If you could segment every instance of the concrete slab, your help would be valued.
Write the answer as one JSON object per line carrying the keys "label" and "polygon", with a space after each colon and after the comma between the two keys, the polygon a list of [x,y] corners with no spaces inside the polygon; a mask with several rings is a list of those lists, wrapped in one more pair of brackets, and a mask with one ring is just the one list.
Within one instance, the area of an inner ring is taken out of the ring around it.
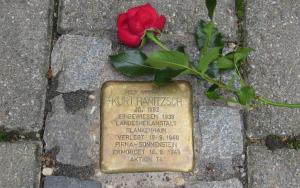
{"label": "concrete slab", "polygon": [[0,143],[0,164],[1,168],[0,175],[0,188],[12,188],[16,187],[21,188],[30,188],[39,187],[40,181],[41,168],[40,164],[39,159],[41,152],[41,143],[25,142],[19,142],[15,143]]}
{"label": "concrete slab", "polygon": [[[246,0],[246,18],[245,22],[246,28],[246,45],[255,49],[249,59],[250,67],[250,71],[248,75],[248,81],[252,84],[259,94],[274,100],[292,103],[300,103],[300,34],[299,30],[300,16],[300,1],[294,1],[268,0],[263,1],[257,0]],[[249,112],[246,122],[248,127],[247,134],[250,138],[263,138],[269,134],[284,135],[296,135],[300,134],[300,109],[292,109],[273,107],[262,107]]]}
{"label": "concrete slab", "polygon": [[295,188],[299,187],[300,183],[300,173],[299,175],[300,165],[299,163],[300,159],[300,152],[296,150],[290,149],[281,149],[273,151],[273,152],[262,146],[249,146],[247,149],[248,157],[247,161],[248,173],[248,186],[252,188],[270,187],[279,188],[283,187],[288,188]]}
{"label": "concrete slab", "polygon": [[235,179],[230,179],[222,181],[214,181],[210,182],[200,181],[196,182],[186,185],[186,188],[243,188],[243,186],[241,182],[238,179],[234,178]]}
{"label": "concrete slab", "polygon": [[30,0],[26,1],[0,1],[0,91],[0,127],[11,130],[18,130],[26,132],[35,132],[41,129],[43,124],[44,107],[47,83],[46,73],[49,66],[50,41],[51,23],[51,14],[52,0]]}
{"label": "concrete slab", "polygon": [[80,180],[75,178],[71,178],[62,176],[50,176],[45,178],[44,187],[45,188],[101,188],[102,186],[100,182],[93,181],[87,180]]}

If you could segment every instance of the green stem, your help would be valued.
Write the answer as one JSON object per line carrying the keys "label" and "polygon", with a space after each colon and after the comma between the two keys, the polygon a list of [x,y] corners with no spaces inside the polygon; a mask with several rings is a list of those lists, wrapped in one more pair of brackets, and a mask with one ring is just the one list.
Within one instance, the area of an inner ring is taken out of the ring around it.
{"label": "green stem", "polygon": [[223,83],[218,81],[211,78],[207,75],[204,73],[198,72],[201,77],[209,82],[219,86],[219,87],[235,93],[236,92],[237,92],[239,91],[235,89],[231,87],[230,87],[227,85]]}
{"label": "green stem", "polygon": [[239,105],[241,104],[235,100],[229,98],[221,97],[220,96],[220,100],[221,100],[228,103],[228,102],[233,103]]}
{"label": "green stem", "polygon": [[163,44],[154,34],[153,31],[147,31],[146,33],[146,37],[152,41],[156,44],[161,48],[167,51],[170,51],[170,49]]}
{"label": "green stem", "polygon": [[204,79],[209,82],[214,84],[220,87],[221,88],[222,88],[235,93],[236,92],[237,92],[239,91],[235,89],[230,87],[227,85],[223,83],[213,79],[206,74],[198,71],[199,70],[195,70],[197,69],[187,67],[186,69],[190,71],[195,74],[195,75]]}
{"label": "green stem", "polygon": [[296,108],[300,108],[300,104],[293,104],[282,102],[275,102],[271,100],[267,99],[263,97],[258,97],[258,100],[262,102],[262,103],[266,105],[270,105],[280,107]]}

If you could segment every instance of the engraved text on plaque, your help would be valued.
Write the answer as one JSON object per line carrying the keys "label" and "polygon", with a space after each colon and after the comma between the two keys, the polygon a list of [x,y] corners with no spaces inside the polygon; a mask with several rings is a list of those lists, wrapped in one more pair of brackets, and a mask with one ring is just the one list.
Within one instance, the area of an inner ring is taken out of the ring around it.
{"label": "engraved text on plaque", "polygon": [[102,89],[101,100],[101,170],[108,173],[121,172],[171,171],[191,171],[193,167],[193,144],[192,127],[193,123],[192,102],[192,93],[190,85],[186,82],[182,81],[178,81],[169,84],[165,86],[159,87],[149,82],[106,82]]}

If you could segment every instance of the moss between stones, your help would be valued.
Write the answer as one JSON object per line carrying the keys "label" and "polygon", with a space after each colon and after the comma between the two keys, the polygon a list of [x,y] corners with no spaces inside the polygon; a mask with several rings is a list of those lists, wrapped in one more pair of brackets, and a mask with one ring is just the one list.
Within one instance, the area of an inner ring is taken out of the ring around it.
{"label": "moss between stones", "polygon": [[266,138],[265,143],[267,147],[271,150],[279,149],[283,148],[287,148],[299,150],[300,148],[300,136],[292,137],[285,137],[274,135],[268,135]]}
{"label": "moss between stones", "polygon": [[242,20],[244,17],[244,0],[236,0],[235,2],[236,10],[236,14],[239,20]]}
{"label": "moss between stones", "polygon": [[18,140],[20,133],[19,135],[18,131],[12,131],[6,132],[2,130],[0,130],[0,142],[1,142],[17,141]]}
{"label": "moss between stones", "polygon": [[4,142],[9,140],[8,137],[8,135],[4,132],[0,132],[0,142]]}
{"label": "moss between stones", "polygon": [[41,138],[41,132],[33,132],[25,133],[21,130],[19,131],[15,130],[11,131],[5,131],[4,129],[0,128],[0,142],[13,142],[17,141],[21,139],[22,140],[40,140]]}
{"label": "moss between stones", "polygon": [[238,30],[237,32],[239,40],[239,45],[244,45],[244,32],[243,23],[245,14],[244,7],[245,5],[244,0],[235,0],[235,7],[236,15],[238,19]]}

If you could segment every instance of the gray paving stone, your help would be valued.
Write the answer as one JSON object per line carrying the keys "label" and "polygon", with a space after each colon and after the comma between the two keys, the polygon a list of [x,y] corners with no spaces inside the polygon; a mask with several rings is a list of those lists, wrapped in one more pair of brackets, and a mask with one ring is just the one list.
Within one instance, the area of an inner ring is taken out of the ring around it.
{"label": "gray paving stone", "polygon": [[[263,1],[257,0],[246,0],[246,36],[247,46],[254,48],[256,50],[249,59],[250,65],[249,81],[256,89],[258,93],[262,95],[278,101],[286,101],[292,103],[300,103],[300,38],[299,26],[300,20],[300,1],[292,0],[288,1],[274,0],[267,0]],[[264,107],[252,111],[248,114],[247,121],[247,135],[251,138],[262,138],[269,134],[286,135],[296,135],[300,134],[300,109],[293,109],[270,107]]]}
{"label": "gray paving stone", "polygon": [[201,181],[186,185],[186,188],[243,188],[243,186],[241,182],[238,179],[234,178],[233,179],[229,179],[224,181],[219,181],[207,182]]}
{"label": "gray paving stone", "polygon": [[[165,15],[167,18],[167,22],[166,31],[169,33],[193,33],[197,22],[201,19],[207,19],[207,13],[204,0],[195,1],[191,0],[182,1],[180,0],[174,0],[160,1],[152,0],[148,1],[144,0],[113,0],[109,1],[103,0],[78,0],[74,1],[68,0],[60,0],[60,8],[58,24],[58,30],[60,33],[73,32],[86,31],[89,33],[97,33],[107,31],[115,30],[115,24],[117,16],[120,12],[125,12],[128,8],[146,3],[147,2],[153,5],[157,9],[159,13]],[[236,38],[236,31],[237,29],[235,13],[235,0],[227,0],[225,1],[220,1],[217,7],[216,21],[220,26],[222,31],[224,31],[229,38]]]}
{"label": "gray paving stone", "polygon": [[[58,86],[57,91],[65,93],[80,90],[84,90],[93,91],[99,89],[105,81],[114,80],[125,80],[129,81],[138,80],[150,80],[150,77],[129,78],[122,75],[115,70],[109,62],[108,56],[113,54],[111,41],[107,39],[98,37],[91,37],[79,35],[74,35],[68,34],[66,35],[62,35],[58,40],[55,45],[51,55],[51,64],[54,77],[58,77]],[[188,50],[194,50],[193,48]]]}
{"label": "gray paving stone", "polygon": [[184,185],[186,181],[183,177],[183,173],[169,172],[163,172],[141,173],[130,173],[106,174],[102,173],[98,170],[96,170],[95,178],[92,178],[103,183],[101,184],[107,188],[120,188],[118,187],[125,188],[125,187],[132,188],[173,188],[182,187],[182,185]]}
{"label": "gray paving stone", "polygon": [[[77,109],[77,111],[73,112],[72,111],[68,112],[66,108],[66,103],[61,94],[60,95],[51,100],[52,106],[52,111],[47,117],[46,121],[46,125],[44,135],[45,146],[46,152],[58,146],[59,148],[59,152],[56,157],[56,160],[61,163],[66,164],[77,166],[88,166],[94,163],[98,163],[99,159],[100,137],[100,117],[99,93],[95,94],[91,94],[96,98],[94,99],[88,99],[88,103],[85,107]],[[75,99],[73,102],[78,103],[79,101]]]}
{"label": "gray paving stone", "polygon": [[243,132],[242,134],[243,125],[241,117],[239,110],[226,107],[208,106],[199,106],[199,121],[200,133],[195,133],[201,135],[200,141],[199,152],[197,155],[199,155],[199,160],[198,164],[200,171],[204,176],[213,178],[218,179],[234,175],[235,173],[234,166],[235,168],[235,160],[242,160],[238,162],[238,164],[242,163],[243,145]]}
{"label": "gray paving stone", "polygon": [[1,168],[0,175],[0,188],[32,188],[39,187],[40,175],[40,163],[38,160],[38,156],[41,152],[41,143],[25,142],[21,143],[20,141],[16,143],[0,143],[0,164]]}
{"label": "gray paving stone", "polygon": [[241,154],[243,151],[243,143],[242,128],[243,124],[239,110],[231,108],[226,107],[206,106],[200,106],[199,111],[199,120],[200,128],[202,139],[202,145],[201,150],[202,156],[207,158],[214,157],[221,157],[230,158],[235,155]]}
{"label": "gray paving stone", "polygon": [[45,188],[101,188],[102,186],[100,182],[85,180],[86,181],[73,178],[70,178],[62,176],[49,176],[45,178],[44,187]]}
{"label": "gray paving stone", "polygon": [[69,92],[79,90],[88,90],[92,91],[100,87],[101,80],[105,77],[104,73],[109,65],[108,60],[108,56],[112,53],[111,48],[111,44],[110,40],[93,37],[88,37],[77,35],[64,35],[59,38],[55,45],[51,55],[51,64],[53,71],[53,76],[58,76],[58,86],[57,90],[61,92]]}
{"label": "gray paving stone", "polygon": [[37,131],[41,129],[43,124],[44,105],[47,82],[46,74],[49,64],[50,42],[49,38],[51,30],[51,0],[5,1],[1,0],[0,3],[0,90],[0,126],[9,129],[18,129],[26,132]]}
{"label": "gray paving stone", "polygon": [[299,188],[300,182],[300,151],[295,150],[291,149],[283,149],[272,151],[266,149],[268,148],[261,146],[250,146],[247,148],[248,158],[247,162],[248,170],[248,183],[249,187],[254,188]]}

